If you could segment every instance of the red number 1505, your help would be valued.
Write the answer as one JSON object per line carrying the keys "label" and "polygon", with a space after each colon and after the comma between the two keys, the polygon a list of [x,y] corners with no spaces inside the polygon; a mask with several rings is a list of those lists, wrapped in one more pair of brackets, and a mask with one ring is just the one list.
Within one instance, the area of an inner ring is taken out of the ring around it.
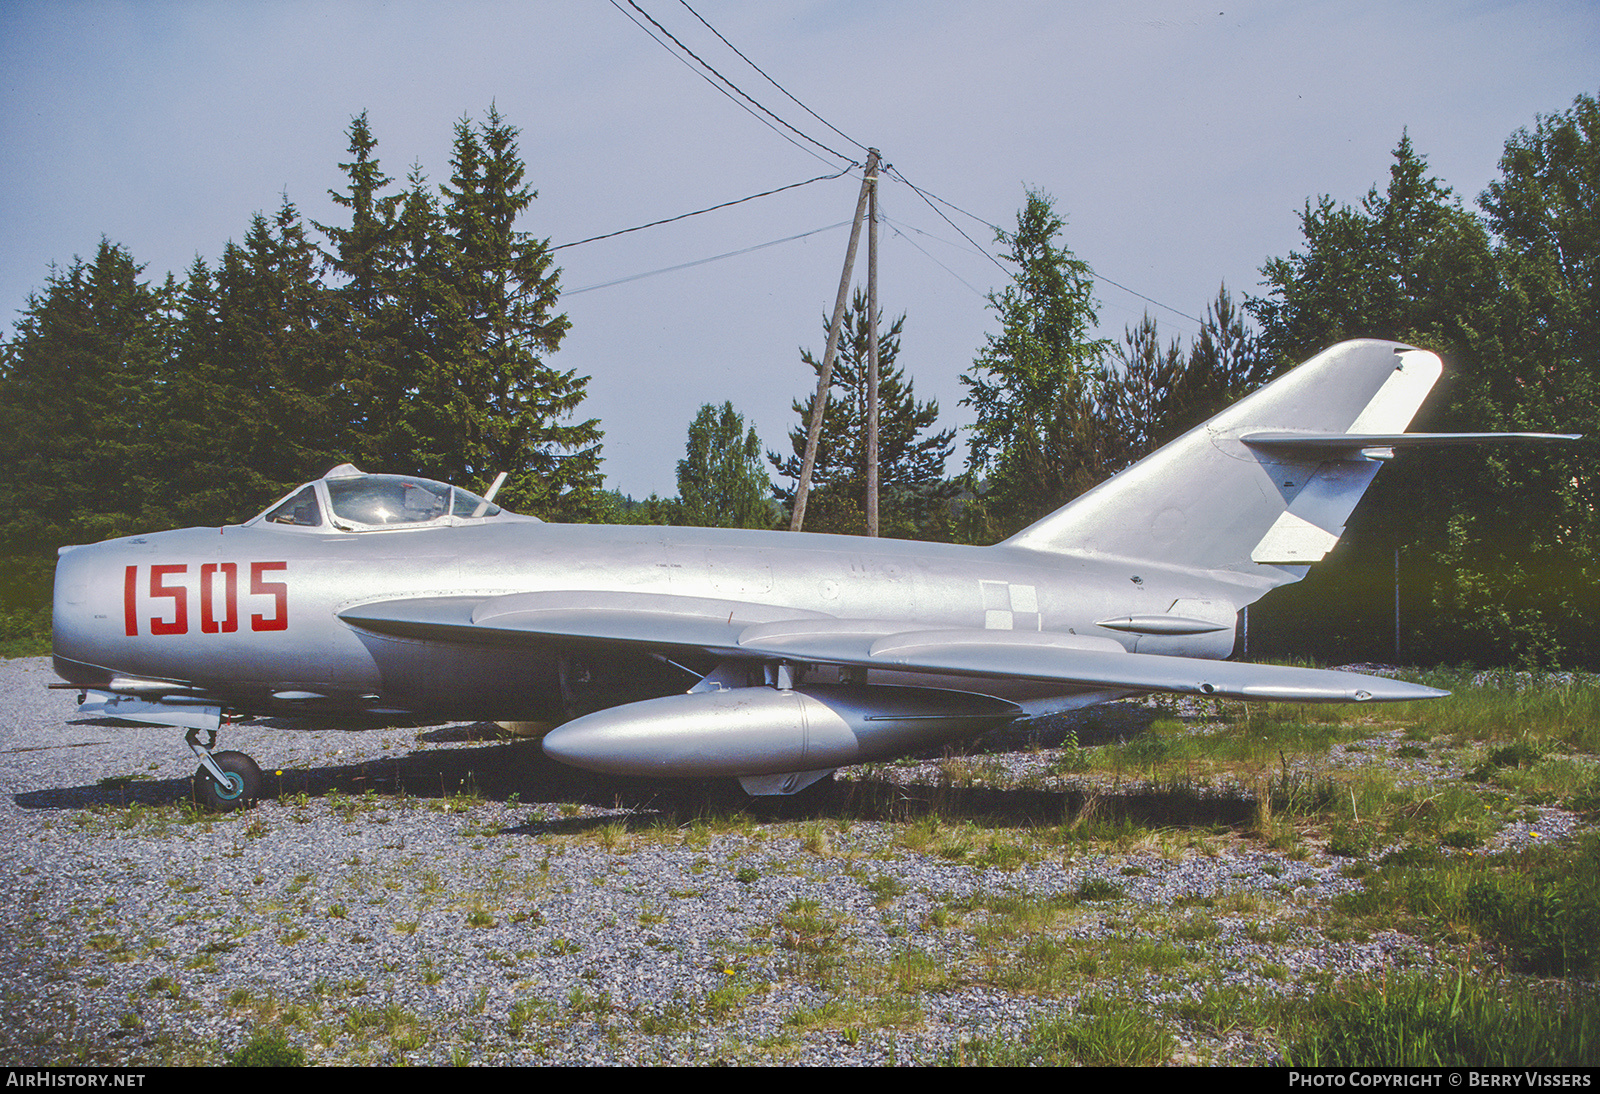
{"label": "red number 1505", "polygon": [[[198,607],[199,629],[204,634],[231,633],[239,629],[238,563],[205,563],[199,567]],[[151,602],[169,600],[165,613],[149,617],[149,632],[153,635],[186,635],[190,628],[190,589],[187,564],[150,565],[147,594]],[[249,563],[250,595],[270,598],[271,612],[250,613],[251,631],[280,631],[288,628],[288,582],[267,580],[267,574],[288,569],[286,561]],[[138,609],[139,581],[137,565],[125,568],[124,601],[126,635],[135,637],[140,633]]]}

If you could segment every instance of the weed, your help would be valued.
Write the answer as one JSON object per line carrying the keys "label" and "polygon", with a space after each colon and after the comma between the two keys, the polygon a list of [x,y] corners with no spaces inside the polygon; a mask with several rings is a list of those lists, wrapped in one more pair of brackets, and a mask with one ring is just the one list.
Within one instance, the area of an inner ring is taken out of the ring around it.
{"label": "weed", "polygon": [[228,1065],[236,1067],[300,1067],[306,1064],[304,1051],[289,1044],[282,1033],[258,1031],[243,1045],[228,1057]]}
{"label": "weed", "polygon": [[905,884],[891,874],[877,874],[863,882],[867,891],[873,895],[875,907],[884,908],[906,892]]}
{"label": "weed", "polygon": [[806,954],[830,954],[838,951],[842,945],[840,937],[841,920],[822,911],[816,900],[796,899],[778,916],[778,924],[782,934],[778,942],[782,948]]}
{"label": "weed", "polygon": [[[1070,1018],[1048,1018],[1033,1022],[1017,1041],[1002,1035],[963,1043],[945,1057],[943,1063],[961,1066],[1045,1066],[1057,1065],[1116,1066],[1147,1066],[1166,1062],[1173,1052],[1175,1042],[1170,1032],[1131,1003],[1116,1003],[1100,1000],[1086,1000],[1078,1015]],[[1086,1009],[1096,1011],[1091,1014],[1082,1013]]]}
{"label": "weed", "polygon": [[1194,912],[1178,921],[1173,928],[1174,937],[1187,941],[1201,941],[1215,938],[1220,935],[1222,929],[1213,915],[1203,912]]}
{"label": "weed", "polygon": [[1338,857],[1364,858],[1374,850],[1377,840],[1376,834],[1370,826],[1351,822],[1344,822],[1334,826],[1330,834],[1327,846],[1328,854]]}
{"label": "weed", "polygon": [[1078,885],[1074,895],[1078,901],[1100,901],[1121,899],[1125,894],[1125,889],[1120,884],[1105,878],[1087,878]]}

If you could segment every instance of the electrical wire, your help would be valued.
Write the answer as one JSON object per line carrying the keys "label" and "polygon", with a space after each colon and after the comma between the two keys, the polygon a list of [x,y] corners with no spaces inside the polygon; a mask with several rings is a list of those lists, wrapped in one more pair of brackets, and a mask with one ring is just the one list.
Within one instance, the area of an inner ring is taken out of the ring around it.
{"label": "electrical wire", "polygon": [[[965,239],[1004,271],[998,259],[979,246],[933,204],[934,200],[999,232],[1004,232],[998,226],[914,185],[896,169],[891,168],[892,175],[915,192]],[[1130,288],[1090,268],[1089,273],[1094,279],[1124,291],[1173,314],[1202,325],[1200,320],[1191,315]]]}
{"label": "electrical wire", "polygon": [[880,210],[880,220],[897,226],[902,229],[906,230],[936,241],[967,254],[984,257],[982,253],[971,248],[944,238],[905,222],[901,222],[882,214]]}
{"label": "electrical wire", "polygon": [[[925,200],[930,198],[951,209],[964,215],[996,232],[1002,231],[999,225],[993,223],[968,211],[929,191],[918,191],[925,196]],[[896,172],[899,179],[907,185],[911,186],[910,182]]]}
{"label": "electrical wire", "polygon": [[687,10],[730,49],[773,86],[808,114],[827,128],[848,142],[865,152],[870,152],[869,148],[840,130],[807,106],[781,85],[727,39],[685,0],[679,0],[683,7]]}
{"label": "electrical wire", "polygon": [[851,220],[838,223],[744,248],[692,261],[628,276],[573,290],[564,290],[562,296],[571,296],[706,264],[804,238],[849,225]]}
{"label": "electrical wire", "polygon": [[[557,250],[679,220],[829,178],[839,177],[861,164],[848,156],[806,134],[761,104],[688,47],[645,10],[634,0],[627,0],[627,4],[641,15],[662,35],[709,74],[698,73],[723,94],[791,142],[796,143],[794,138],[773,127],[774,122],[796,136],[848,165],[834,175],[823,176],[770,191],[647,224],[561,245]],[[975,249],[1009,277],[1011,273],[1002,262],[969,235],[938,207],[943,205],[999,233],[1004,233],[999,226],[915,185],[891,164],[883,164],[881,171],[910,188],[942,219]],[[679,0],[682,6],[720,41],[784,95],[817,121],[852,145],[867,150],[863,145],[828,122],[782,86],[733,44],[692,7],[686,0]],[[569,295],[705,263],[809,235],[826,229],[818,230],[706,259],[574,291]],[[1159,308],[1198,324],[1201,320],[1130,288],[1089,268],[1089,274],[1097,280],[1126,292]],[[671,53],[673,49],[621,7],[619,0],[609,1],[637,26]],[[895,231],[898,235],[954,276],[968,288],[978,292],[968,283],[902,233]],[[694,66],[675,53],[679,60],[694,71]],[[741,104],[730,91],[744,100]]]}
{"label": "electrical wire", "polygon": [[1010,273],[1001,262],[975,241],[938,208],[924,191],[911,182],[897,169],[891,166],[888,170],[892,177],[906,185],[921,198],[938,215],[998,268],[1009,277]]}
{"label": "electrical wire", "polygon": [[1091,275],[1096,279],[1104,282],[1133,295],[1147,302],[1204,327],[1204,323],[1200,319],[1179,310],[1154,299],[1091,270]]}
{"label": "electrical wire", "polygon": [[563,244],[550,248],[552,252],[618,236],[678,221],[808,185],[817,182],[840,178],[851,169],[847,167],[838,172],[809,179],[690,212],[611,232]]}
{"label": "electrical wire", "polygon": [[789,142],[807,154],[831,167],[834,165],[817,153],[775,127],[772,123],[758,114],[748,105],[739,101],[726,89],[718,84],[709,76],[695,68],[693,64],[677,52],[668,44],[660,39],[647,27],[624,8],[618,0],[608,0],[612,5],[643,32],[676,59],[730,100]]}
{"label": "electrical wire", "polygon": [[914,240],[904,234],[894,222],[887,222],[892,233],[916,249],[981,299],[987,299],[987,295],[968,282],[943,262],[939,260]]}
{"label": "electrical wire", "polygon": [[[798,129],[768,109],[745,92],[715,68],[696,54],[633,0],[627,0],[628,4],[654,26],[657,30],[720,82],[762,113],[797,136],[829,154],[854,166],[860,166],[856,161],[819,141]],[[617,0],[610,0],[615,7]]]}

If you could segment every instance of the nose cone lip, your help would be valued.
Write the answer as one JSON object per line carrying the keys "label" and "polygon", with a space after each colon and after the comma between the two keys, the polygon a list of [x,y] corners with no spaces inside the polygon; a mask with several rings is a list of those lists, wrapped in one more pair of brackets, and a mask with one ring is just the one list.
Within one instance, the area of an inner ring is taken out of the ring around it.
{"label": "nose cone lip", "polygon": [[56,571],[52,603],[52,651],[57,661],[71,663],[90,660],[94,651],[87,646],[93,635],[88,625],[91,609],[88,603],[92,593],[96,552],[91,547],[75,547],[60,550]]}
{"label": "nose cone lip", "polygon": [[649,774],[668,759],[664,754],[672,751],[673,725],[662,726],[659,718],[651,718],[657,701],[618,706],[590,713],[551,730],[542,740],[547,755],[565,764],[607,774],[626,775]]}

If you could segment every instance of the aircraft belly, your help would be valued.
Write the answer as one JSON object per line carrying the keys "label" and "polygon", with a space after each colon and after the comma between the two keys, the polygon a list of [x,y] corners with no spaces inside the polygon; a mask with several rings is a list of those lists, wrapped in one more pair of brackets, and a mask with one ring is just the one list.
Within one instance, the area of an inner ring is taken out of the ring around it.
{"label": "aircraft belly", "polygon": [[535,650],[435,642],[362,634],[360,638],[368,663],[375,675],[376,706],[460,718],[510,718],[557,719],[562,716],[559,657],[554,650]]}

